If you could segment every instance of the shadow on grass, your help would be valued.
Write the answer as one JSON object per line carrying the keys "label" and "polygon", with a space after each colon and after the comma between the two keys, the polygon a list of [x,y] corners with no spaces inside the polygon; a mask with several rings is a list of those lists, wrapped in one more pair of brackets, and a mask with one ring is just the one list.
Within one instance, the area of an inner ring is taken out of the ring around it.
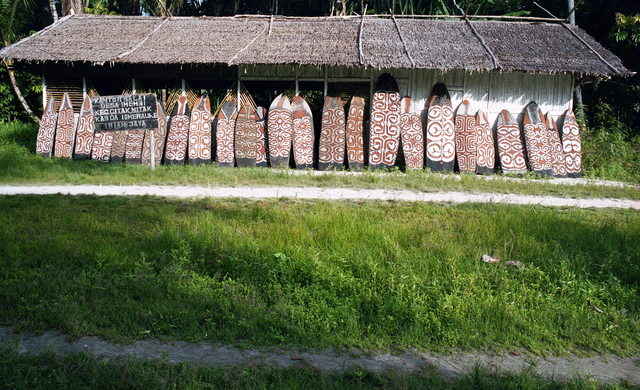
{"label": "shadow on grass", "polygon": [[[184,201],[146,197],[14,196],[0,198],[0,241],[8,243],[0,248],[2,284],[0,322],[26,330],[57,329],[75,336],[93,334],[119,340],[166,336],[191,341],[205,340],[258,345],[341,346],[371,348],[415,347],[431,349],[526,348],[535,351],[564,351],[578,346],[593,350],[628,351],[638,344],[638,260],[640,253],[640,216],[633,212],[485,205],[450,206],[375,202],[302,202],[284,199],[264,201],[218,200]],[[488,252],[503,260],[498,264],[484,264],[479,257]],[[502,264],[508,260],[523,262],[523,271]],[[600,316],[585,304],[591,300],[606,313]]]}

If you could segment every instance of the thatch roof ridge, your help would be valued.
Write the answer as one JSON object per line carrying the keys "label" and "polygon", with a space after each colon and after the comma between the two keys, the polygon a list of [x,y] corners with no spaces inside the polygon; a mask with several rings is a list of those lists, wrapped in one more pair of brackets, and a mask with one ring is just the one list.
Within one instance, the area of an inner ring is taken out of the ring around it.
{"label": "thatch roof ridge", "polygon": [[631,75],[618,58],[578,27],[565,28],[557,22],[520,22],[422,18],[366,16],[334,16],[302,17],[259,15],[241,15],[222,17],[170,17],[99,15],[75,15],[63,18],[47,28],[0,51],[0,57],[27,62],[89,62],[93,64],[118,63],[149,64],[225,64],[230,66],[253,64],[285,64],[371,67],[378,68],[402,68],[524,71],[548,73],[572,73],[602,76],[617,74]]}

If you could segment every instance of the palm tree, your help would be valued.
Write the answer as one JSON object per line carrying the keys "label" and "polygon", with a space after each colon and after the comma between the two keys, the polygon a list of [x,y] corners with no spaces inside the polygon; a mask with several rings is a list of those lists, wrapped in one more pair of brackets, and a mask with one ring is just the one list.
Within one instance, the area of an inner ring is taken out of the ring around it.
{"label": "palm tree", "polygon": [[[13,42],[17,41],[21,37],[18,31],[22,31],[28,25],[28,21],[27,17],[29,9],[32,5],[31,0],[0,0],[0,31],[3,47],[9,46]],[[4,58],[3,63],[6,68],[14,91],[18,99],[27,113],[32,117],[35,122],[39,123],[39,119],[31,109],[23,96],[17,84],[12,61]]]}

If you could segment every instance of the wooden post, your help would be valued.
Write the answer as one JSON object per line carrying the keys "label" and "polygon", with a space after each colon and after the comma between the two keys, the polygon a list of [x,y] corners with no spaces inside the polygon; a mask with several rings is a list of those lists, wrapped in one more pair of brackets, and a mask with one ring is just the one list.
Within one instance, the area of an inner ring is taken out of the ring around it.
{"label": "wooden post", "polygon": [[369,102],[371,102],[373,101],[374,89],[374,83],[373,70],[374,69],[370,68],[370,89]]}
{"label": "wooden post", "polygon": [[241,111],[240,110],[241,104],[241,89],[240,82],[241,84],[240,75],[240,68],[238,65],[237,80],[237,112]]}
{"label": "wooden post", "polygon": [[150,143],[151,163],[151,171],[154,172],[155,170],[155,154],[154,135],[154,130],[152,129],[150,129]]}
{"label": "wooden post", "polygon": [[86,78],[84,77],[82,77],[83,89],[83,98],[86,97],[87,93],[88,93],[87,89]]}
{"label": "wooden post", "polygon": [[135,78],[132,78],[132,94],[136,94],[136,83]]}
{"label": "wooden post", "polygon": [[43,111],[45,110],[47,102],[47,95],[46,97],[47,89],[46,80],[45,75],[43,70],[42,82],[43,88],[42,95],[43,107]]}
{"label": "wooden post", "polygon": [[325,64],[324,71],[324,98],[326,98],[328,93],[328,69],[326,65]]}
{"label": "wooden post", "polygon": [[182,96],[185,96],[186,94],[186,84],[185,79],[182,79]]}

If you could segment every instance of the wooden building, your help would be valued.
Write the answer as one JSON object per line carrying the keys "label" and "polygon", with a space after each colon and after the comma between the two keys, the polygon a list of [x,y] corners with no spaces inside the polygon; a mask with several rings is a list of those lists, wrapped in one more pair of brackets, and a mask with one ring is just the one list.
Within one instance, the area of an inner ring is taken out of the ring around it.
{"label": "wooden building", "polygon": [[632,74],[619,59],[581,29],[556,22],[447,19],[369,16],[300,18],[279,16],[193,17],[174,17],[170,18],[76,15],[63,18],[51,26],[0,51],[0,56],[44,74],[44,97],[65,91],[81,94],[89,79],[100,95],[119,94],[131,79],[139,80],[147,88],[172,88],[184,80],[195,88],[228,88],[238,79],[251,89],[293,84],[303,90],[366,90],[372,95],[375,81],[382,73],[390,73],[397,79],[401,95],[409,95],[423,108],[435,82],[445,82],[455,106],[466,98],[474,108],[487,112],[491,124],[503,108],[518,114],[529,101],[538,101],[542,110],[556,116],[571,108],[574,84],[585,78]]}

